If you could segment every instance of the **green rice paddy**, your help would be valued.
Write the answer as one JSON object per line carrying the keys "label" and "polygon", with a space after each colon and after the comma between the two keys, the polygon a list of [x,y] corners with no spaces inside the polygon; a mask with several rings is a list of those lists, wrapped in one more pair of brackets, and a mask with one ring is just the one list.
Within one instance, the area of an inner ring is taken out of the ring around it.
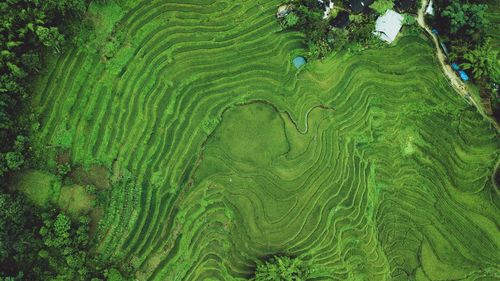
{"label": "green rice paddy", "polygon": [[500,273],[499,191],[490,178],[500,155],[498,133],[449,86],[435,58],[432,43],[423,36],[401,35],[395,45],[354,54],[337,54],[323,61],[310,62],[297,72],[291,59],[305,53],[299,33],[281,31],[274,17],[279,1],[185,0],[181,1],[152,0],[112,7],[102,11],[112,14],[102,26],[115,25],[106,36],[108,46],[87,43],[53,58],[45,74],[37,81],[34,106],[40,115],[39,143],[68,148],[73,163],[88,166],[99,164],[108,167],[113,188],[101,229],[97,251],[104,256],[132,265],[139,280],[243,280],[251,277],[257,260],[276,254],[297,256],[313,265],[313,280],[498,280]]}

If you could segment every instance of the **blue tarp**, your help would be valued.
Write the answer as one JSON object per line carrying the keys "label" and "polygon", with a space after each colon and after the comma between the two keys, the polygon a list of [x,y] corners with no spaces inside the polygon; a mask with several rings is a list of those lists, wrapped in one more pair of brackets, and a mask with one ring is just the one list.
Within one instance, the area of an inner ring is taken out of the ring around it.
{"label": "blue tarp", "polygon": [[306,64],[306,61],[304,57],[298,56],[293,59],[293,63],[296,68],[298,69],[305,64]]}
{"label": "blue tarp", "polygon": [[460,76],[463,81],[468,81],[469,79],[468,75],[464,72],[466,71],[460,70],[459,73]]}
{"label": "blue tarp", "polygon": [[455,63],[452,63],[451,65],[452,69],[456,71],[460,71],[460,70],[459,66]]}

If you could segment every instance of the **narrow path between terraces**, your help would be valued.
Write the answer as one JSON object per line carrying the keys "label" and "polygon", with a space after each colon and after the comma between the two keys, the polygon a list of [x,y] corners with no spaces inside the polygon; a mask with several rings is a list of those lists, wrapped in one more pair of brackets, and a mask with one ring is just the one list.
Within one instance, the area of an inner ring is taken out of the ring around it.
{"label": "narrow path between terraces", "polygon": [[493,124],[498,132],[500,129],[499,125],[486,113],[482,105],[482,101],[477,101],[469,92],[467,87],[463,81],[462,81],[451,67],[446,61],[446,57],[441,48],[436,34],[432,33],[431,29],[425,22],[424,18],[425,10],[428,4],[428,0],[421,0],[421,6],[418,11],[417,22],[433,40],[436,50],[436,54],[439,61],[441,65],[443,71],[447,77],[451,85],[457,93],[473,105],[478,111],[481,115]]}

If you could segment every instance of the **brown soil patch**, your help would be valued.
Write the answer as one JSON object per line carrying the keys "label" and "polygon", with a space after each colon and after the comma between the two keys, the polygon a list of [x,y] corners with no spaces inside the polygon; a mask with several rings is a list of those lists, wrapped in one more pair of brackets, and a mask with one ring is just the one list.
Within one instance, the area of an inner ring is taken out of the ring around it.
{"label": "brown soil patch", "polygon": [[94,208],[89,214],[89,215],[91,219],[89,230],[89,234],[90,236],[94,236],[97,231],[99,222],[103,216],[104,215],[104,211],[103,208]]}
{"label": "brown soil patch", "polygon": [[56,161],[59,164],[63,164],[70,163],[70,152],[68,149],[57,154]]}
{"label": "brown soil patch", "polygon": [[102,166],[93,166],[88,170],[86,170],[82,167],[77,167],[73,169],[69,175],[74,182],[78,184],[85,185],[94,185],[97,189],[102,190],[108,189],[110,186],[109,176],[109,172],[106,167]]}

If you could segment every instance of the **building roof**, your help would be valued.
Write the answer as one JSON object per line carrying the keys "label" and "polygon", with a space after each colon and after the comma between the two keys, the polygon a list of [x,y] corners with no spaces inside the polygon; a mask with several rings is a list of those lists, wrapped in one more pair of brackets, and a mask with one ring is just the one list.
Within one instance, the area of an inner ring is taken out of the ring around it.
{"label": "building roof", "polygon": [[393,42],[400,30],[402,25],[403,16],[396,12],[392,10],[387,10],[385,14],[379,17],[376,21],[376,25],[375,30],[373,33],[383,40],[389,43]]}
{"label": "building roof", "polygon": [[396,0],[395,2],[395,6],[397,10],[401,12],[409,9],[415,5],[416,0]]}
{"label": "building roof", "polygon": [[298,56],[294,58],[293,61],[294,66],[298,69],[305,64],[306,64],[306,61],[304,57]]}
{"label": "building roof", "polygon": [[282,5],[278,7],[278,11],[276,15],[278,18],[282,18],[289,14],[292,11],[290,10],[294,7],[291,5]]}
{"label": "building roof", "polygon": [[353,13],[357,14],[358,13],[362,12],[363,10],[374,2],[374,0],[350,0],[349,5],[349,6]]}
{"label": "building roof", "polygon": [[434,15],[433,1],[431,0],[430,0],[425,12],[425,13],[430,15]]}
{"label": "building roof", "polygon": [[323,5],[324,9],[323,15],[323,19],[327,19],[330,15],[332,8],[333,10],[334,4],[331,0],[327,0],[323,1],[321,0],[317,0]]}
{"label": "building roof", "polygon": [[342,11],[338,13],[337,17],[334,17],[336,18],[330,20],[330,25],[334,26],[332,27],[342,28],[346,27],[349,23],[349,13],[345,11]]}

